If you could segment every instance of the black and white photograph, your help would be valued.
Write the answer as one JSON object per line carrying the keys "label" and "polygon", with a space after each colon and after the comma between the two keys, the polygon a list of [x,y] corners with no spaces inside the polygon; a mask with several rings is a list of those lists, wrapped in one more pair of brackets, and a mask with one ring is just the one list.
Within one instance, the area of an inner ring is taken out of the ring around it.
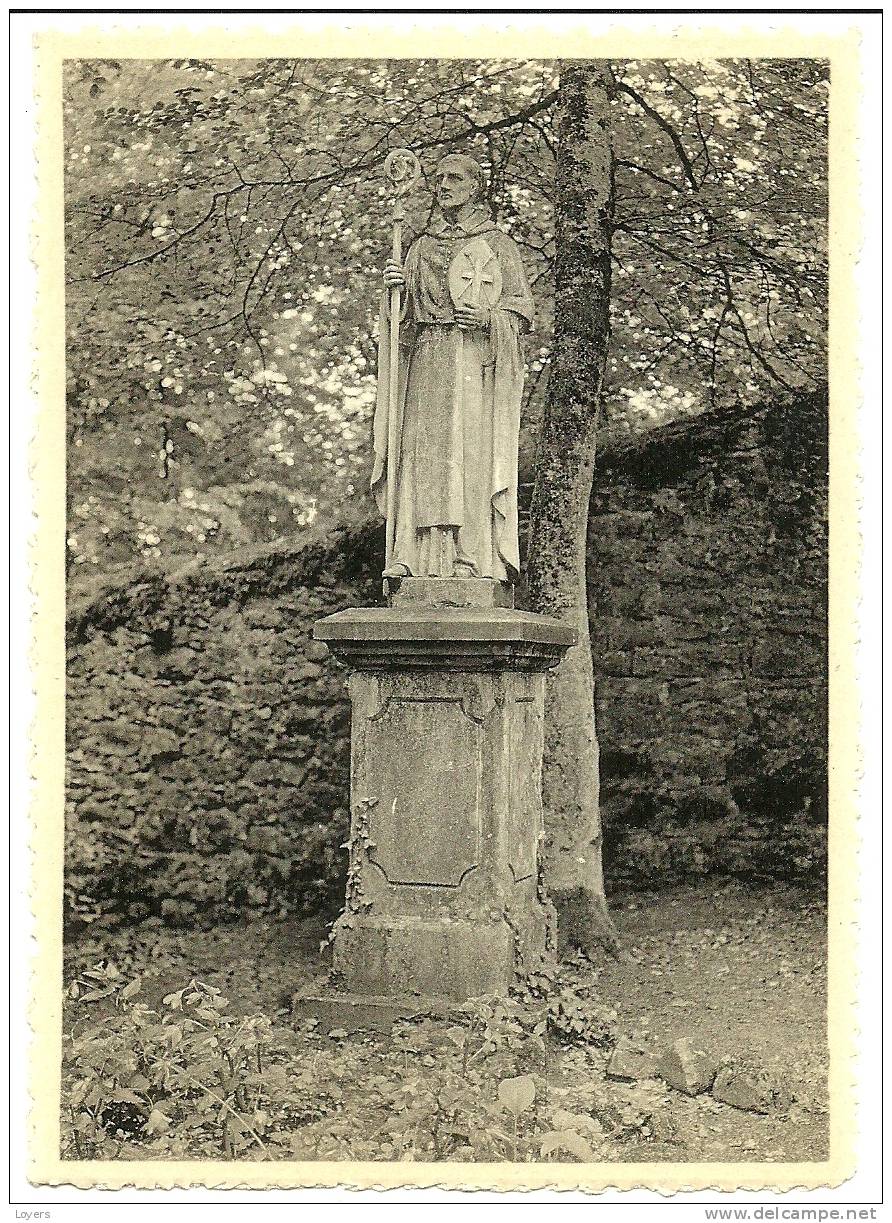
{"label": "black and white photograph", "polygon": [[257,40],[147,37],[106,33],[95,43],[47,44],[42,124],[60,136],[56,203],[64,349],[53,410],[64,444],[64,507],[52,562],[64,587],[64,787],[43,792],[41,827],[58,837],[58,1025],[44,1111],[44,1183],[103,1186],[324,1184],[786,1189],[835,1185],[853,1172],[844,1040],[827,1017],[852,994],[840,907],[851,899],[855,723],[843,731],[831,684],[850,667],[827,565],[856,501],[833,451],[859,393],[831,371],[831,287],[848,283],[827,222],[847,215],[833,173],[853,164],[840,82],[855,79],[850,43],[740,40],[606,54],[518,54],[494,37],[453,54],[418,35],[412,54],[368,48],[309,55],[294,38]]}

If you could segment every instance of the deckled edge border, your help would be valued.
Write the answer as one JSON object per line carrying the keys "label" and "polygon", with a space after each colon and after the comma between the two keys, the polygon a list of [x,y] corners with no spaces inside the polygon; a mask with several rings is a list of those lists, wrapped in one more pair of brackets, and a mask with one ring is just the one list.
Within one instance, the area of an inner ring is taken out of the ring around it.
{"label": "deckled edge border", "polygon": [[[31,665],[37,698],[33,731],[32,894],[37,950],[33,962],[30,1069],[31,1098],[29,1179],[35,1184],[98,1188],[440,1188],[507,1191],[543,1189],[593,1192],[647,1188],[666,1195],[686,1190],[788,1190],[838,1186],[854,1173],[854,1021],[857,882],[857,781],[859,773],[859,704],[855,673],[860,542],[857,518],[858,458],[851,439],[857,436],[857,305],[853,273],[861,235],[857,157],[859,74],[856,30],[830,37],[784,27],[769,33],[681,28],[669,33],[614,29],[598,37],[579,24],[556,34],[552,28],[512,28],[511,22],[468,23],[382,30],[359,19],[345,26],[295,26],[284,32],[191,29],[85,30],[75,34],[45,33],[36,40],[35,75],[39,119],[37,157],[39,192],[33,247],[38,269],[35,370],[40,406],[31,454],[37,528],[32,551],[32,587],[36,597]],[[830,821],[829,921],[830,1160],[811,1164],[444,1165],[436,1164],[284,1163],[273,1165],[206,1162],[134,1163],[61,1161],[58,1156],[61,1025],[61,913],[63,849],[65,436],[64,423],[64,286],[61,69],[65,57],[110,56],[124,58],[199,54],[211,58],[245,58],[267,54],[292,54],[368,58],[428,54],[432,40],[442,59],[482,55],[497,36],[500,57],[638,58],[821,57],[831,61],[830,196],[831,221],[830,440]]]}

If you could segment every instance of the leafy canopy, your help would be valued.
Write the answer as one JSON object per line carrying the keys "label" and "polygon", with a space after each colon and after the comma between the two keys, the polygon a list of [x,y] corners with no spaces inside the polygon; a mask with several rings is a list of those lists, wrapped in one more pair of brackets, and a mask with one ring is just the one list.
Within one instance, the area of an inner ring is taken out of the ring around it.
{"label": "leafy canopy", "polygon": [[[529,468],[548,377],[552,317],[554,114],[560,100],[559,66],[546,61],[268,60],[255,61],[68,61],[65,84],[69,493],[69,560],[77,566],[164,562],[277,538],[365,504],[381,266],[389,252],[389,199],[381,168],[390,148],[411,146],[422,160],[426,186],[411,199],[410,227],[421,228],[429,213],[429,180],[439,155],[457,147],[477,155],[490,168],[489,206],[521,246],[540,312],[529,346],[522,463]],[[813,387],[825,379],[827,69],[820,60],[689,62],[637,61],[610,64],[616,199],[611,353],[603,409],[608,427],[635,430],[732,402],[749,403],[786,389]]]}

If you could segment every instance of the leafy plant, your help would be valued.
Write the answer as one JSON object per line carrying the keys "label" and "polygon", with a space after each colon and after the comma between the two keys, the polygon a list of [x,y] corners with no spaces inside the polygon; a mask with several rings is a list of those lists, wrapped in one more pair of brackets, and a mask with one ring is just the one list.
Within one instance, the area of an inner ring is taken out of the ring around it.
{"label": "leafy plant", "polygon": [[[324,1033],[313,1019],[298,1031],[274,1026],[266,1015],[233,1016],[218,988],[195,978],[151,1006],[142,1000],[141,979],[125,977],[114,964],[102,962],[73,979],[66,992],[63,1089],[63,1156],[78,1159],[152,1158],[482,1160],[532,1161],[542,1158],[578,1158],[602,1132],[592,1117],[581,1113],[572,1120],[549,1097],[549,1004],[528,987],[507,998],[478,997],[461,1009],[458,1023],[431,1017],[402,1023],[373,1052],[342,1029]],[[559,983],[552,983],[555,998],[569,998]]]}
{"label": "leafy plant", "polygon": [[546,1016],[546,1029],[550,1037],[562,1044],[582,1044],[605,1050],[611,1049],[615,1043],[614,1031],[617,1018],[616,1011],[600,1002],[594,995],[593,986],[574,981],[572,971],[588,964],[585,954],[579,953],[559,969],[547,961],[535,967],[519,981],[516,992],[529,1008],[543,1008]]}
{"label": "leafy plant", "polygon": [[78,1008],[104,1001],[106,1010],[99,1020],[78,1016],[65,1038],[65,1073],[63,1081],[63,1109],[71,1121],[66,1153],[79,1158],[115,1158],[137,1145],[154,1156],[176,1157],[190,1152],[234,1159],[254,1145],[265,1155],[271,1093],[283,1085],[281,1069],[264,1063],[273,1046],[270,1022],[264,1015],[238,1019],[226,1014],[227,1001],[216,988],[193,978],[186,986],[164,997],[159,1012],[138,1001],[140,979],[127,982],[113,965],[98,965],[70,984],[67,999]]}

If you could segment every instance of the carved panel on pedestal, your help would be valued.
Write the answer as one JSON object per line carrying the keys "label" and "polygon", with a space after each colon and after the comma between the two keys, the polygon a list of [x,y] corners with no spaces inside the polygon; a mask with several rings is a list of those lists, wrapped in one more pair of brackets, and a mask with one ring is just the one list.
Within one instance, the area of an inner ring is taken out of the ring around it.
{"label": "carved panel on pedestal", "polygon": [[363,724],[362,770],[365,788],[379,798],[369,823],[373,847],[368,858],[380,869],[390,884],[455,888],[479,864],[483,728],[459,696],[413,699],[391,697]]}

